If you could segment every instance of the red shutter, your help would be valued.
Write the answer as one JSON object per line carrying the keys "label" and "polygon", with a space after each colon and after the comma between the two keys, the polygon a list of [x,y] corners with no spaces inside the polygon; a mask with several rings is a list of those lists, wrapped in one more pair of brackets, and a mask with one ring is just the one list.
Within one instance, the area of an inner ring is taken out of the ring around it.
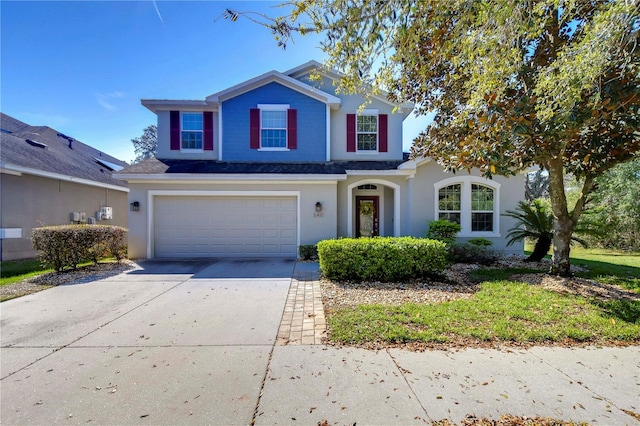
{"label": "red shutter", "polygon": [[287,109],[287,149],[297,149],[297,109]]}
{"label": "red shutter", "polygon": [[347,120],[346,126],[347,148],[347,152],[356,152],[356,114],[347,114],[346,118]]}
{"label": "red shutter", "polygon": [[378,148],[379,152],[388,152],[388,118],[387,114],[379,114],[378,119],[378,140],[379,146]]}
{"label": "red shutter", "polygon": [[203,127],[204,137],[203,150],[214,150],[213,141],[213,112],[203,112]]}
{"label": "red shutter", "polygon": [[250,149],[260,149],[260,110],[256,108],[250,108]]}
{"label": "red shutter", "polygon": [[180,129],[180,111],[170,111],[170,150],[180,150],[181,146]]}

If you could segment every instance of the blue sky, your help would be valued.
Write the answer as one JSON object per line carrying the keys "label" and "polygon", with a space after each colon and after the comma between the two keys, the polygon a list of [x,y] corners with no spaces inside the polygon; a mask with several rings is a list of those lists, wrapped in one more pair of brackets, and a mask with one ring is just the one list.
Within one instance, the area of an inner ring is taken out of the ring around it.
{"label": "blue sky", "polygon": [[[140,136],[145,127],[155,123],[155,115],[139,104],[141,98],[174,99],[202,99],[211,94],[271,70],[285,71],[312,59],[322,61],[323,55],[319,48],[320,36],[299,37],[284,50],[278,47],[269,30],[243,19],[232,23],[219,17],[225,8],[263,12],[269,15],[279,15],[278,2],[226,1],[107,1],[2,1],[0,5],[0,110],[31,125],[47,125],[125,161],[135,158],[130,139]],[[408,151],[412,140],[429,120],[411,116],[405,123],[404,149]]]}

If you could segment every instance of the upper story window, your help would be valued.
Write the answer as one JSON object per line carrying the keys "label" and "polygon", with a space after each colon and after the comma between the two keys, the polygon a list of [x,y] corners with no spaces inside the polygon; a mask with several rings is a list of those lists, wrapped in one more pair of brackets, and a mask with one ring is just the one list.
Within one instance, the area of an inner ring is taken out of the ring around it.
{"label": "upper story window", "polygon": [[287,135],[287,118],[286,109],[282,110],[261,110],[261,148],[286,148],[287,144],[286,133]]}
{"label": "upper story window", "polygon": [[378,139],[378,115],[357,115],[357,151],[377,151],[378,147],[377,139]]}
{"label": "upper story window", "polygon": [[493,182],[488,182],[484,179],[471,176],[456,178],[450,178],[435,184],[437,196],[436,217],[441,220],[446,220],[460,224],[462,229],[459,236],[499,236],[499,226],[498,193],[500,184]]}
{"label": "upper story window", "polygon": [[189,113],[185,112],[182,113],[181,132],[181,147],[183,150],[188,149],[195,149],[199,150],[203,149],[203,113]]}
{"label": "upper story window", "polygon": [[346,152],[350,152],[368,155],[388,152],[389,146],[388,125],[388,114],[380,114],[377,109],[366,109],[357,114],[346,114]]}
{"label": "upper story window", "polygon": [[287,104],[259,104],[257,108],[251,108],[249,117],[250,131],[250,148],[259,150],[270,151],[284,151],[297,149],[297,110],[292,108]]}

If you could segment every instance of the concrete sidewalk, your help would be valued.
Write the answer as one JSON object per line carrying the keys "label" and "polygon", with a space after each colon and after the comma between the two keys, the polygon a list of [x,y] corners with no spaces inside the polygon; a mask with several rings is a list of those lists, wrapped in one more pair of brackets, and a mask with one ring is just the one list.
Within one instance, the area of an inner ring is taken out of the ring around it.
{"label": "concrete sidewalk", "polygon": [[[459,422],[469,415],[497,419],[503,414],[547,417],[606,425],[640,424],[631,414],[640,412],[640,348],[535,348],[528,350],[502,351],[474,349],[417,353],[399,350],[374,351],[303,344],[302,339],[292,343],[276,338],[286,318],[309,320],[306,310],[317,311],[317,275],[313,265],[274,260],[167,263],[146,263],[141,269],[92,283],[58,287],[0,304],[0,423],[9,425],[30,424],[293,424],[315,425],[325,420],[330,424],[422,424],[446,418]],[[313,322],[314,331],[323,322]]]}
{"label": "concrete sidewalk", "polygon": [[361,349],[318,346],[275,346],[256,419],[256,424],[316,424],[324,420],[331,424],[380,424],[389,425],[422,424],[437,420],[448,419],[459,423],[469,415],[498,419],[504,414],[532,417],[536,416],[606,425],[631,425],[640,423],[624,410],[640,414],[640,347],[591,349],[537,348],[507,352],[492,350],[471,349],[456,351],[432,351],[417,353],[400,350],[370,351]]}

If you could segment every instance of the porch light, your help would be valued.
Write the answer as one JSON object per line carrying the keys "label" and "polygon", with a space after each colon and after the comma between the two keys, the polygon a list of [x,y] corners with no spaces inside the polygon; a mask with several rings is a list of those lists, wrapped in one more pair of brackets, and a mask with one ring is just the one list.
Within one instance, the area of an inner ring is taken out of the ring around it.
{"label": "porch light", "polygon": [[140,210],[140,202],[136,201],[135,201],[131,203],[130,204],[130,211],[137,212]]}
{"label": "porch light", "polygon": [[316,202],[315,206],[315,210],[317,214],[318,213],[322,212],[323,207],[321,203],[320,202]]}

